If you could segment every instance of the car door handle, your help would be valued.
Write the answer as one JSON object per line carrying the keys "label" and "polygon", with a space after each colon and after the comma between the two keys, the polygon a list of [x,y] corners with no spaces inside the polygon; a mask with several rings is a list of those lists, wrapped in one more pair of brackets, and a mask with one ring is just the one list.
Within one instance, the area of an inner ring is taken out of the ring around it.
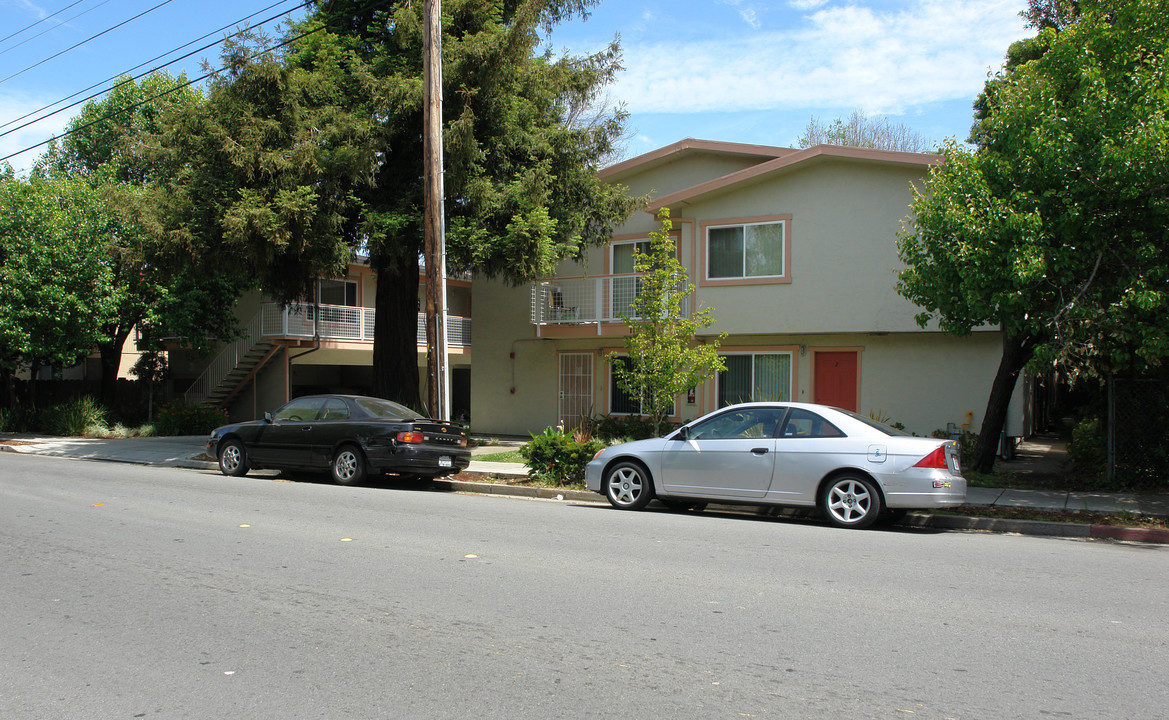
{"label": "car door handle", "polygon": [[312,425],[306,425],[301,428],[302,432],[309,431],[312,429]]}
{"label": "car door handle", "polygon": [[763,455],[768,452],[768,448],[752,448],[751,453],[757,455]]}

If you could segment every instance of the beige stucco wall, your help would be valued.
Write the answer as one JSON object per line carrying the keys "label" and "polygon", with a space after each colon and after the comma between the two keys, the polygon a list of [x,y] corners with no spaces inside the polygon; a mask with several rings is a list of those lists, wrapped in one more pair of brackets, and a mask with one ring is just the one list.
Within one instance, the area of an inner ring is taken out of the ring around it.
{"label": "beige stucco wall", "polygon": [[[790,214],[790,283],[718,287],[702,286],[701,265],[691,268],[691,278],[698,283],[697,301],[716,310],[715,332],[760,332],[760,312],[766,313],[769,330],[781,332],[918,332],[914,316],[920,309],[896,293],[896,269],[902,267],[896,252],[897,234],[909,210],[912,181],[921,177],[923,170],[912,167],[826,161],[797,172],[767,178],[733,192],[678,209],[677,213],[706,222]],[[687,260],[702,253],[702,227],[696,229],[698,251]]]}
{"label": "beige stucco wall", "polygon": [[638,196],[651,194],[655,197],[661,197],[716,177],[727,175],[764,162],[771,158],[723,154],[692,151],[679,156],[675,159],[634,175],[620,178],[616,181],[628,187],[630,196]]}
{"label": "beige stucco wall", "polygon": [[[726,331],[723,350],[791,350],[796,369],[792,399],[811,402],[813,353],[840,347],[859,350],[859,411],[888,417],[922,436],[951,424],[978,429],[1001,351],[999,332],[985,330],[960,339],[917,326],[913,316],[920,310],[895,292],[896,240],[912,196],[911,183],[925,175],[924,167],[824,159],[785,173],[775,173],[672,209],[683,261],[695,282],[702,222],[790,214],[790,283],[698,288],[696,297],[701,304],[715,307],[715,332]],[[558,421],[558,352],[593,352],[595,412],[608,411],[608,372],[603,353],[623,347],[620,337],[539,337],[530,320],[530,287],[508,288],[497,282],[475,279],[475,361],[472,367],[472,426],[476,433],[524,436]],[[674,186],[698,183],[714,168],[703,155],[656,168],[630,185],[643,189],[676,177]],[[557,271],[560,278],[604,274],[608,247],[590,248],[583,263],[566,263]],[[644,236],[659,225],[649,213],[638,212],[613,233],[619,238]],[[713,381],[700,390],[693,406],[680,401],[680,420],[687,420],[714,409]]]}

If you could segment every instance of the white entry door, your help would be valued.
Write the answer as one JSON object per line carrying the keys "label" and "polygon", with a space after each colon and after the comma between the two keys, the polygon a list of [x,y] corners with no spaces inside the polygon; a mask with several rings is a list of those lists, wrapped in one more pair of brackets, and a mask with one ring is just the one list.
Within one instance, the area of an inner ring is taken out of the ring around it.
{"label": "white entry door", "polygon": [[559,358],[559,393],[558,418],[565,428],[577,427],[582,417],[590,417],[593,413],[593,353],[560,353]]}

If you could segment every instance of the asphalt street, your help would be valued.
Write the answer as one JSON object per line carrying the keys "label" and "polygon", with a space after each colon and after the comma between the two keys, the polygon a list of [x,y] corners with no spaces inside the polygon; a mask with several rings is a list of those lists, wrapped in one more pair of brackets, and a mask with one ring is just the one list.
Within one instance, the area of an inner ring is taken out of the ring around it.
{"label": "asphalt street", "polygon": [[596,505],[374,487],[350,488],[261,477],[227,478],[212,472],[0,454],[0,639],[0,718],[452,718],[645,717],[907,718],[1160,717],[1169,701],[1163,668],[1169,667],[1169,548],[1154,545],[910,529],[850,532],[815,523],[717,514],[623,513]]}

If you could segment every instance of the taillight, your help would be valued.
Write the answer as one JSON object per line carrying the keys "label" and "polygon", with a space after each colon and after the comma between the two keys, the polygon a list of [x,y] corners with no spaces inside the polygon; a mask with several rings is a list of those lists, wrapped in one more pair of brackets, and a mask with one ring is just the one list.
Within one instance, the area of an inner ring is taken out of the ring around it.
{"label": "taillight", "polygon": [[913,465],[913,467],[917,467],[931,469],[948,469],[948,467],[945,450],[945,445],[942,445]]}
{"label": "taillight", "polygon": [[422,443],[424,439],[423,433],[418,431],[398,432],[396,438],[398,442],[407,443]]}

